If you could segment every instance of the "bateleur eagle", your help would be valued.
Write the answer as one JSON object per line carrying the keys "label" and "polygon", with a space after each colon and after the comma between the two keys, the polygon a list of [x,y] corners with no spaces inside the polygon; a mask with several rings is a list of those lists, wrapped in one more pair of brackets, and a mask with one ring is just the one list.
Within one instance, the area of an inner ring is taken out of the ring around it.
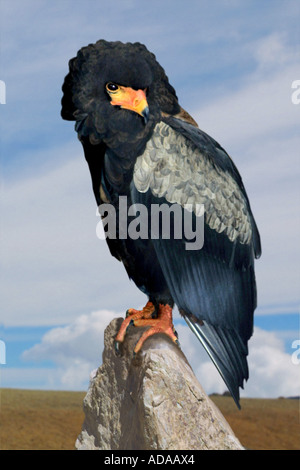
{"label": "bateleur eagle", "polygon": [[101,40],[79,50],[77,56],[69,61],[69,72],[63,84],[62,119],[76,121],[75,127],[90,170],[94,194],[98,206],[104,203],[113,205],[119,216],[119,197],[126,197],[127,209],[134,204],[141,204],[150,211],[151,206],[165,204],[178,210],[171,213],[170,222],[176,223],[175,218],[186,213],[187,205],[193,225],[201,215],[197,209],[204,206],[204,243],[201,249],[187,249],[185,233],[179,238],[171,228],[169,237],[165,237],[161,231],[154,237],[122,237],[118,215],[116,218],[116,237],[108,235],[106,239],[112,255],[122,262],[129,276],[141,291],[149,297],[144,310],[129,309],[116,339],[116,346],[122,342],[129,324],[149,326],[136,345],[134,353],[138,352],[147,337],[158,332],[167,334],[175,343],[178,339],[172,323],[172,310],[175,304],[191,329],[203,345],[224,380],[236,403],[239,407],[239,389],[248,378],[247,343],[253,332],[253,314],[256,307],[256,287],[253,260],[261,255],[260,237],[240,174],[225,150],[211,137],[199,129],[195,121],[179,104],[176,94],[163,69],[144,45],[137,43],[108,42]]}

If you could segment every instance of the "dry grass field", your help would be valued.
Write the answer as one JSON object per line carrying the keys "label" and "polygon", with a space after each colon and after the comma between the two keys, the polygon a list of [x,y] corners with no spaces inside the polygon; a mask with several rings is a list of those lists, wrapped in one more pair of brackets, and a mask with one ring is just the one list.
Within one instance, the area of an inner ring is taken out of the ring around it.
{"label": "dry grass field", "polygon": [[[6,389],[1,389],[0,394],[0,449],[5,450],[72,450],[77,436],[80,432],[84,416],[82,410],[82,402],[85,392],[64,392]],[[212,396],[213,400],[226,418],[239,440],[246,448],[256,450],[300,450],[300,419],[299,400],[283,399],[241,399],[242,411],[238,410],[230,397]]]}
{"label": "dry grass field", "polygon": [[84,416],[82,410],[82,401],[85,393],[80,392],[42,391],[30,390],[2,389],[0,392],[0,450],[63,450],[74,449],[74,444],[80,431]]}
{"label": "dry grass field", "polygon": [[230,397],[216,396],[210,396],[218,407],[240,441],[247,449],[258,450],[300,450],[300,404],[299,400],[293,399],[241,399],[241,405],[242,409],[238,410],[233,401]]}

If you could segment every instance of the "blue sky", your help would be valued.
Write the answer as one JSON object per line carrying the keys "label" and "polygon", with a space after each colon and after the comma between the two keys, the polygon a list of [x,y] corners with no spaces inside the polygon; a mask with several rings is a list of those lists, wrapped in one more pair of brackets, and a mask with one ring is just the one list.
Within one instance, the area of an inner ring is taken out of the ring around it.
{"label": "blue sky", "polygon": [[[60,119],[61,86],[68,69],[68,62],[81,47],[100,39],[142,42],[153,52],[166,71],[183,107],[191,113],[202,129],[214,137],[230,154],[241,172],[262,237],[263,255],[256,265],[259,305],[255,318],[255,333],[250,342],[250,378],[243,393],[247,396],[299,395],[299,368],[291,359],[293,342],[299,339],[299,122],[300,106],[292,103],[292,82],[300,78],[299,61],[299,33],[300,5],[298,1],[215,0],[105,1],[88,0],[83,3],[78,0],[2,0],[0,4],[0,79],[6,83],[6,104],[0,104],[1,150],[1,287],[0,339],[6,343],[6,364],[0,366],[0,386],[7,387],[69,389],[86,389],[89,372],[101,363],[103,330],[112,317],[124,315],[127,308],[142,306],[146,298],[128,280],[121,265],[109,255],[105,242],[96,238],[97,217],[88,169],[72,124]],[[182,346],[206,392],[225,390],[213,366],[177,315],[175,315]]]}

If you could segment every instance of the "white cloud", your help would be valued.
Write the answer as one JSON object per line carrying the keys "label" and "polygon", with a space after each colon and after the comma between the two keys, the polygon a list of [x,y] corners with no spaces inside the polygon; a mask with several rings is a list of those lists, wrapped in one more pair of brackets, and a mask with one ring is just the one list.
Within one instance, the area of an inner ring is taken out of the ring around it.
{"label": "white cloud", "polygon": [[24,359],[39,360],[50,359],[57,363],[62,364],[67,363],[70,361],[84,359],[85,362],[91,362],[95,360],[95,351],[99,349],[98,361],[101,357],[103,346],[103,337],[104,331],[109,322],[118,315],[112,311],[102,310],[90,314],[82,315],[77,318],[71,323],[62,327],[57,327],[50,330],[43,336],[41,343],[33,347],[24,354]]}
{"label": "white cloud", "polygon": [[104,346],[104,331],[109,322],[118,315],[111,311],[103,310],[86,315],[81,315],[68,325],[51,329],[42,338],[41,343],[37,344],[23,353],[23,359],[37,362],[45,360],[52,360],[57,366],[56,382],[53,388],[76,390],[85,389],[87,385],[91,371],[102,364],[102,353]]}
{"label": "white cloud", "polygon": [[[284,342],[281,333],[273,332],[268,332],[255,327],[254,334],[249,343],[249,354],[248,358],[249,372],[249,380],[245,383],[244,390],[241,390],[241,397],[264,397],[268,398],[282,396],[288,396],[299,395],[300,391],[300,385],[299,366],[293,364],[291,355],[287,354],[284,349]],[[179,326],[177,329],[182,347],[199,381],[203,386],[207,393],[223,393],[226,388],[215,367],[201,348],[197,340],[190,335],[185,326]]]}
{"label": "white cloud", "polygon": [[[104,330],[110,321],[119,315],[111,311],[99,311],[86,315],[82,315],[69,325],[51,330],[42,338],[41,343],[37,344],[23,354],[24,360],[37,361],[47,359],[53,360],[57,366],[55,388],[63,389],[84,389],[87,385],[91,371],[102,364],[103,338]],[[285,352],[283,339],[275,332],[267,332],[255,327],[255,332],[249,344],[249,358],[250,379],[245,385],[245,390],[241,392],[241,396],[256,397],[273,397],[298,395],[300,382],[299,373],[299,366],[293,364],[291,356]],[[223,393],[226,387],[215,367],[198,341],[187,326],[175,322],[175,326],[179,336],[181,347],[197,377],[207,393]]]}
{"label": "white cloud", "polygon": [[244,392],[244,396],[261,397],[265,397],[292,396],[299,395],[300,391],[300,384],[299,365],[292,363],[292,356],[284,351],[284,345],[283,338],[275,332],[269,332],[256,328],[254,334],[253,338],[250,342],[249,355],[250,378]]}

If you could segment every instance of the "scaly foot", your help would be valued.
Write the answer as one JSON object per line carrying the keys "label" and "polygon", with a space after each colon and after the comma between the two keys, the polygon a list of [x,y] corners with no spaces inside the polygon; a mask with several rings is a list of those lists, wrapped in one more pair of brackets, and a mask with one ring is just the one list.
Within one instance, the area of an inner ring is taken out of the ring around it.
{"label": "scaly foot", "polygon": [[148,302],[145,307],[141,310],[130,309],[127,311],[126,318],[123,322],[115,339],[115,344],[116,352],[119,352],[119,345],[124,339],[127,329],[132,324],[137,327],[150,326],[150,328],[143,333],[136,345],[134,349],[134,354],[139,352],[145,340],[152,335],[159,333],[163,333],[170,337],[172,341],[179,345],[177,337],[172,321],[172,308],[168,305],[159,304],[158,313],[156,318],[153,318],[155,312],[155,308],[152,302]]}

